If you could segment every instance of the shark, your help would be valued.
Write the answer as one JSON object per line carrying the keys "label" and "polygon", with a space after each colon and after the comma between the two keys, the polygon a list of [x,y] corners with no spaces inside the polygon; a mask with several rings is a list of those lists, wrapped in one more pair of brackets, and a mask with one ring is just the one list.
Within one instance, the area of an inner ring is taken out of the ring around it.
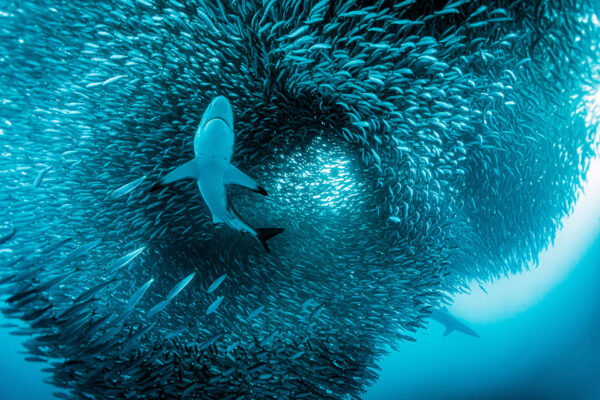
{"label": "shark", "polygon": [[234,185],[243,187],[265,196],[269,195],[265,188],[231,163],[235,140],[233,111],[230,101],[224,96],[220,95],[213,99],[204,112],[199,125],[195,133],[193,142],[195,158],[176,168],[161,178],[151,187],[151,191],[159,190],[171,183],[185,179],[195,179],[202,197],[212,216],[212,220],[215,225],[224,224],[237,231],[250,234],[260,242],[267,252],[270,252],[267,241],[285,230],[281,228],[254,228],[242,219],[228,204],[227,191],[227,186]]}
{"label": "shark", "polygon": [[477,333],[448,312],[447,310],[443,309],[436,309],[431,312],[430,318],[444,325],[445,329],[443,336],[447,336],[454,331],[460,332],[470,336],[476,337],[480,337]]}

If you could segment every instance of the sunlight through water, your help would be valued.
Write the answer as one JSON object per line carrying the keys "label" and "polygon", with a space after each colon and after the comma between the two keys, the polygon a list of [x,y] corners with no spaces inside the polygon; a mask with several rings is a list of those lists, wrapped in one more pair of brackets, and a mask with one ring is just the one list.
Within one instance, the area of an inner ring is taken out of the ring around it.
{"label": "sunlight through water", "polygon": [[[470,322],[482,323],[491,322],[510,317],[534,305],[568,275],[586,253],[600,232],[600,159],[596,158],[592,161],[583,186],[572,212],[563,219],[563,227],[557,233],[554,243],[540,254],[538,266],[531,266],[520,274],[500,278],[480,286],[473,284],[471,292],[457,295],[450,310],[456,316]],[[590,95],[587,106],[588,124],[595,118],[600,118],[600,88]]]}

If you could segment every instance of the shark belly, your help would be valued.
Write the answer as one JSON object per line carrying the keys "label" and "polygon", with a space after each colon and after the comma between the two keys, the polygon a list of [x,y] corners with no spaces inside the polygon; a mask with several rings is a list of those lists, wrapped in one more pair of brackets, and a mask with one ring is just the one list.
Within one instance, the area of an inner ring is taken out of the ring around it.
{"label": "shark belly", "polygon": [[224,166],[222,163],[215,161],[210,161],[200,164],[200,175],[198,179],[198,187],[202,196],[212,215],[214,224],[226,222],[226,215],[228,211],[227,195],[225,186],[223,182]]}
{"label": "shark belly", "polygon": [[199,168],[198,186],[202,196],[210,211],[214,224],[224,223],[237,230],[248,231],[248,229],[236,222],[237,218],[228,210],[227,192],[225,182],[225,173],[229,166],[233,151],[234,136],[228,124],[222,118],[213,118],[199,128],[194,140],[194,147],[196,158]]}
{"label": "shark belly", "polygon": [[251,233],[252,235],[256,234],[255,230],[237,216],[236,214],[229,210],[227,198],[227,192],[224,180],[225,171],[229,164],[218,160],[210,160],[212,161],[200,164],[200,175],[198,181],[198,187],[203,198],[212,215],[212,219],[214,224],[224,223],[230,227],[238,231]]}

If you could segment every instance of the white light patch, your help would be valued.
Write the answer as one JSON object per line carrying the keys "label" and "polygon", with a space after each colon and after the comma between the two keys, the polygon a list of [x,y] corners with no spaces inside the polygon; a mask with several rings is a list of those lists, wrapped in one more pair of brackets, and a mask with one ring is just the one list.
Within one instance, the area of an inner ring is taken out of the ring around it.
{"label": "white light patch", "polygon": [[565,219],[563,228],[557,233],[554,245],[543,251],[539,258],[539,266],[515,275],[501,278],[491,283],[483,285],[488,294],[475,284],[470,294],[461,294],[456,296],[454,303],[450,309],[453,314],[470,322],[490,322],[510,317],[529,308],[536,303],[558,283],[563,280],[573,267],[578,263],[600,232],[600,159],[595,159],[591,164],[583,194],[577,202],[572,215]]}
{"label": "white light patch", "polygon": [[286,161],[290,168],[281,174],[281,186],[285,185],[290,179],[299,182],[296,187],[297,191],[309,197],[309,202],[318,206],[321,211],[325,209],[334,214],[350,209],[361,196],[363,189],[355,173],[351,158],[345,155],[345,150],[330,143],[325,143],[321,138],[317,138],[301,152],[289,156]]}
{"label": "white light patch", "polygon": [[356,187],[356,179],[352,177],[348,167],[349,167],[350,160],[339,158],[324,162],[316,174],[317,178],[312,184],[316,186],[319,191],[315,198],[323,204],[331,207],[343,205],[352,200],[346,195]]}
{"label": "white light patch", "polygon": [[[538,267],[534,267],[519,274],[501,278],[484,285],[485,291],[476,284],[472,285],[471,294],[460,294],[455,297],[454,303],[450,308],[451,313],[469,322],[480,323],[492,322],[508,318],[533,306],[556,285],[564,279],[575,265],[580,261],[600,233],[600,158],[595,158],[591,163],[583,188],[571,214],[563,220],[563,228],[557,232],[554,244],[540,254]],[[590,95],[586,107],[588,124],[600,116],[600,89]]]}

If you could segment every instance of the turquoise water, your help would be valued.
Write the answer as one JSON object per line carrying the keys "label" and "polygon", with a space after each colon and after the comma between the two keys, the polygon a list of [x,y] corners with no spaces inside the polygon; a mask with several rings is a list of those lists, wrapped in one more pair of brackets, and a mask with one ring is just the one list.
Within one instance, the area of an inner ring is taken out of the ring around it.
{"label": "turquoise water", "polygon": [[[51,399],[53,390],[51,386],[44,383],[43,380],[46,376],[41,370],[44,364],[27,362],[24,359],[26,354],[20,354],[23,350],[21,337],[13,336],[9,333],[12,329],[4,328],[0,328],[0,389],[0,400],[14,400]],[[4,317],[0,317],[1,324],[11,323],[14,321],[7,321]]]}
{"label": "turquoise water", "polygon": [[[596,234],[600,221],[598,192],[588,185],[588,195],[578,203],[575,216],[568,220],[555,245],[541,259],[541,266],[525,274],[523,278],[513,276],[514,290],[506,293],[506,302],[482,306],[486,299],[494,299],[494,285],[487,285],[488,294],[460,295],[453,309],[457,314],[472,315],[475,321],[464,321],[482,337],[476,338],[455,332],[446,337],[442,336],[443,325],[431,321],[429,328],[416,336],[417,342],[402,344],[400,352],[393,352],[382,360],[380,380],[364,395],[364,400],[401,399],[463,400],[474,399],[555,399],[592,400],[600,398],[600,291],[597,286],[600,281],[600,236]],[[41,370],[44,364],[26,362],[22,353],[21,338],[8,334],[13,329],[1,328],[0,334],[0,400],[51,399],[54,389],[43,382],[45,375]],[[558,283],[549,283],[552,287],[526,308],[507,317],[507,304],[524,295],[518,291],[536,290],[541,275],[554,267],[550,263],[557,259],[560,268],[569,268]],[[577,245],[584,246],[583,252],[571,256],[577,265],[564,266],[564,260]],[[481,307],[486,307],[487,316],[481,316]],[[2,324],[14,321],[2,320]],[[595,234],[595,239],[586,235]]]}
{"label": "turquoise water", "polygon": [[442,337],[443,327],[433,321],[428,330],[417,336],[417,343],[405,345],[400,353],[393,353],[383,360],[380,380],[367,392],[366,400],[402,398],[452,400],[476,399],[559,399],[593,400],[600,398],[600,292],[597,285],[600,280],[600,165],[596,160],[592,165],[587,182],[573,212],[566,220],[553,245],[541,254],[539,266],[516,276],[499,280],[487,286],[487,294],[477,286],[470,295],[459,295],[451,310],[462,317],[482,338],[475,338],[457,333]]}
{"label": "turquoise water", "polygon": [[542,300],[527,310],[512,317],[493,323],[470,325],[481,335],[479,339],[456,333],[444,338],[442,325],[433,322],[429,330],[417,336],[417,343],[404,345],[402,353],[393,353],[381,363],[382,371],[380,379],[365,396],[365,400],[390,399],[427,399],[450,400],[483,399],[563,399],[592,400],[600,398],[600,292],[597,287],[600,278],[600,236],[576,268]]}
{"label": "turquoise water", "polygon": [[[427,309],[438,306],[444,290],[458,290],[463,280],[520,270],[521,263],[540,251],[573,200],[588,159],[597,152],[600,94],[592,108],[600,51],[596,0],[539,2],[436,0],[377,1],[277,0],[244,1],[118,0],[92,2],[0,0],[0,149],[0,229],[14,232],[0,239],[0,288],[10,297],[3,311],[34,323],[35,338],[10,335],[19,328],[0,318],[0,399],[51,399],[56,389],[44,381],[75,390],[70,399],[190,398],[206,400],[281,398],[339,399],[374,383],[364,394],[364,400],[561,399],[600,400],[600,302],[597,288],[600,242],[600,166],[589,177],[589,187],[551,249],[541,254],[539,268],[472,287],[471,293],[457,295],[449,312],[480,335],[475,338],[456,332],[445,338],[437,321],[416,334],[416,343],[399,343],[397,351],[381,356],[397,329],[420,326]],[[219,94],[230,99],[235,121],[221,128],[235,140],[233,164],[257,181],[246,185],[266,198],[239,188],[231,191],[231,211],[226,186],[231,168],[221,163],[208,180],[224,216],[233,211],[269,232],[281,232],[268,255],[256,240],[224,227],[215,227],[204,191],[187,181],[153,192],[180,162],[192,159],[194,132],[203,133],[204,108]],[[27,363],[23,339],[36,354],[70,362]],[[371,372],[378,361],[381,374]]]}
{"label": "turquoise water", "polygon": [[[366,393],[365,400],[391,399],[428,399],[451,400],[480,399],[558,399],[591,400],[600,398],[600,292],[597,285],[600,280],[600,236],[571,274],[540,302],[523,313],[496,323],[469,325],[481,335],[479,339],[457,333],[442,337],[443,327],[434,321],[428,330],[416,336],[417,343],[403,345],[401,352],[391,354],[383,360],[380,380]],[[39,370],[42,364],[25,362],[20,350],[20,338],[8,334],[8,329],[0,329],[0,366],[0,400],[50,399],[53,389],[41,381],[45,375]]]}
{"label": "turquoise water", "polygon": [[475,399],[525,399],[534,400],[557,399],[592,400],[600,398],[600,292],[598,288],[600,277],[600,162],[594,161],[591,167],[587,182],[571,215],[566,219],[552,246],[541,254],[539,266],[517,275],[485,285],[487,293],[477,287],[468,295],[459,295],[451,310],[479,334],[481,338],[475,338],[455,332],[446,337],[441,336],[445,328],[433,321],[428,330],[417,335],[417,343],[404,345],[400,353],[392,353],[381,362],[382,372],[379,380],[367,393],[365,400],[406,398],[411,399],[460,400]]}

